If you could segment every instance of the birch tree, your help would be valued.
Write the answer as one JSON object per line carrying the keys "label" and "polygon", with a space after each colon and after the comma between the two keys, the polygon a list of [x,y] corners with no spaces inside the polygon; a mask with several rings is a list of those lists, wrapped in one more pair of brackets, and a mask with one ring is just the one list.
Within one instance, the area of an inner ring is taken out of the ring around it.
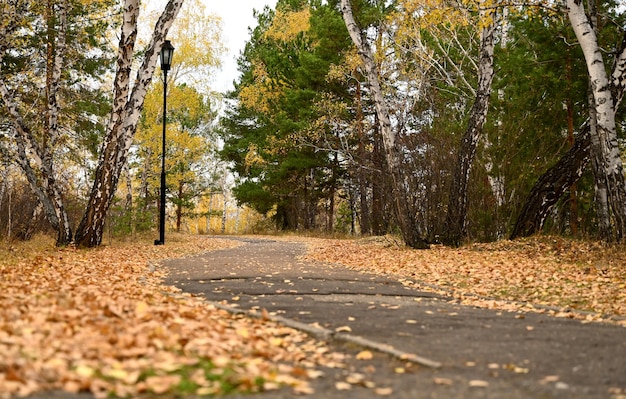
{"label": "birch tree", "polygon": [[[541,176],[533,186],[516,221],[510,238],[532,235],[541,230],[552,209],[569,188],[578,181],[589,164],[591,157],[591,130],[590,121],[588,120],[580,127],[572,148]],[[610,88],[615,110],[621,105],[626,87],[626,33],[624,33],[620,42],[616,47],[615,58],[610,75]]]}
{"label": "birch tree", "polygon": [[[70,92],[79,85],[74,80],[90,68],[97,75],[105,65],[90,67],[87,52],[76,39],[76,34],[100,33],[107,24],[103,23],[95,30],[82,31],[76,28],[83,20],[69,24],[67,16],[109,9],[113,3],[105,0],[85,3],[72,0],[48,0],[42,4],[18,0],[11,0],[0,5],[3,21],[0,25],[0,61],[3,77],[0,81],[0,98],[4,113],[8,116],[14,137],[18,163],[29,181],[31,189],[43,207],[48,220],[57,233],[57,245],[64,245],[74,241],[81,245],[93,246],[100,244],[107,210],[114,195],[119,177],[123,168],[141,109],[147,86],[154,72],[159,49],[183,1],[170,0],[156,25],[150,41],[144,53],[143,60],[131,87],[131,68],[136,55],[134,50],[140,4],[140,0],[125,0],[123,8],[123,21],[117,58],[117,71],[114,84],[114,100],[96,173],[96,177],[84,215],[74,237],[62,196],[63,184],[58,180],[59,166],[55,164],[74,140],[69,140],[65,132],[71,131],[72,115],[66,115],[73,104]],[[98,15],[104,18],[84,19],[95,24],[111,15]],[[95,39],[91,37],[89,43],[105,43]],[[43,61],[36,58],[41,53],[46,54]],[[40,32],[39,26],[46,26],[45,33]],[[45,82],[40,84],[39,76],[44,76]]]}
{"label": "birch tree", "polygon": [[478,62],[478,81],[475,100],[471,109],[467,128],[462,138],[453,175],[447,214],[446,219],[447,233],[444,239],[447,244],[458,245],[466,234],[466,224],[468,205],[468,185],[478,143],[482,134],[487,115],[494,73],[494,45],[495,23],[495,12],[493,8],[489,9],[480,8],[479,26],[482,26]]}
{"label": "birch tree", "polygon": [[117,69],[114,81],[114,92],[113,105],[104,140],[101,149],[93,185],[91,189],[85,213],[77,229],[75,240],[76,244],[89,247],[98,246],[102,240],[107,212],[111,204],[134,137],[146,94],[155,70],[159,51],[173,22],[181,7],[184,0],[169,0],[157,22],[147,47],[143,53],[143,59],[134,79],[130,77],[134,58],[140,5],[140,0],[126,0],[124,4],[122,25],[120,35],[117,59]]}
{"label": "birch tree", "polygon": [[[59,115],[58,95],[61,73],[65,59],[67,20],[67,2],[62,0],[55,4],[49,0],[45,5],[45,21],[47,25],[46,50],[46,95],[42,139],[38,140],[37,134],[24,119],[24,112],[16,101],[14,92],[4,79],[0,79],[0,96],[5,111],[8,115],[16,141],[18,163],[25,175],[33,192],[43,207],[50,224],[57,233],[57,245],[66,245],[72,240],[72,232],[59,185],[57,181],[53,161],[55,149],[60,136],[58,123]],[[9,18],[10,23],[1,25],[0,40],[0,64],[4,64],[5,58],[16,46],[24,45],[24,39],[15,38],[21,29],[29,31],[24,14],[30,10],[23,2],[13,1],[2,6],[2,15]],[[32,36],[37,32],[29,32]]]}
{"label": "birch tree", "polygon": [[392,199],[396,218],[405,243],[410,247],[424,249],[429,247],[420,230],[415,215],[410,211],[402,171],[402,154],[397,139],[397,134],[392,127],[389,108],[382,91],[379,72],[372,49],[365,35],[357,24],[352,11],[350,0],[341,0],[341,9],[347,29],[363,63],[368,83],[376,110],[387,163],[391,177],[393,190]]}
{"label": "birch tree", "polygon": [[[593,102],[590,114],[591,124],[596,129],[591,129],[591,149],[594,162],[596,185],[596,197],[597,207],[610,209],[610,212],[598,212],[600,226],[605,226],[601,229],[602,239],[608,241],[616,240],[621,241],[626,230],[626,190],[623,173],[622,161],[618,144],[617,131],[615,120],[615,101],[612,90],[613,85],[609,77],[598,41],[597,33],[585,10],[584,2],[580,0],[567,0],[567,7],[568,16],[584,55],[589,75],[591,91],[593,95]],[[624,60],[618,58],[618,63],[622,62],[622,69]]]}

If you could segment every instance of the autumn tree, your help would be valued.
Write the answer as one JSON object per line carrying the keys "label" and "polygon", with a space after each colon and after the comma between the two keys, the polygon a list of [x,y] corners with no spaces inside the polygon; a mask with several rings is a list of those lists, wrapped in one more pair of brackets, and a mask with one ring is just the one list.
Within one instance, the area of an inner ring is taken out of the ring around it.
{"label": "autumn tree", "polygon": [[[97,119],[107,111],[106,99],[100,90],[87,82],[97,83],[102,81],[101,77],[108,68],[110,54],[106,37],[108,26],[106,20],[115,10],[113,1],[82,2],[62,0],[37,3],[16,0],[3,3],[1,7],[3,23],[0,27],[0,61],[2,77],[0,81],[0,96],[4,118],[8,122],[6,132],[15,138],[14,144],[8,147],[28,180],[31,189],[42,206],[49,222],[57,234],[57,245],[68,244],[73,239],[71,222],[68,215],[64,190],[72,184],[70,176],[62,173],[65,168],[69,173],[72,154],[76,160],[82,149],[76,146],[92,140],[83,130],[97,132],[102,128]],[[84,18],[85,14],[94,18]]]}
{"label": "autumn tree", "polygon": [[391,175],[392,193],[392,199],[394,206],[395,216],[404,240],[407,245],[416,248],[428,248],[428,244],[423,236],[415,215],[410,211],[401,168],[402,154],[398,141],[398,132],[394,130],[391,122],[389,106],[385,99],[380,82],[380,73],[370,44],[367,37],[357,23],[349,0],[342,0],[341,9],[347,28],[362,60],[368,84],[375,106],[386,157],[387,166]]}
{"label": "autumn tree", "polygon": [[[331,229],[341,169],[335,153],[323,142],[338,132],[325,116],[339,109],[346,90],[344,84],[330,83],[326,80],[331,64],[338,64],[346,47],[347,37],[330,6],[317,2],[297,1],[280,1],[275,12],[268,9],[257,15],[259,22],[240,60],[242,76],[236,91],[237,101],[222,124],[225,140],[224,159],[233,162],[238,179],[234,192],[240,203],[247,203],[263,214],[272,211],[278,228],[317,228],[322,218],[326,219],[326,228]],[[323,107],[332,103],[331,98],[338,99],[337,107]]]}
{"label": "autumn tree", "polygon": [[[621,156],[618,144],[617,129],[615,120],[616,104],[613,85],[609,75],[599,43],[595,0],[591,0],[588,4],[590,10],[588,14],[583,0],[567,0],[567,7],[568,16],[583,52],[586,61],[590,82],[590,90],[593,95],[593,101],[590,105],[591,116],[591,148],[596,184],[596,203],[598,208],[606,211],[598,213],[602,239],[609,241],[615,240],[621,241],[626,231],[626,193]],[[622,64],[616,72],[619,76],[626,72],[623,59],[618,59],[618,64]]]}
{"label": "autumn tree", "polygon": [[446,221],[447,230],[443,240],[448,244],[459,246],[466,233],[468,199],[468,186],[477,148],[478,142],[483,134],[483,128],[485,124],[488,111],[494,72],[494,52],[496,17],[496,13],[491,2],[481,2],[478,6],[478,25],[480,29],[480,42],[477,66],[477,84],[475,90],[475,98],[469,116],[468,126],[461,141],[452,181]]}
{"label": "autumn tree", "polygon": [[116,191],[121,173],[126,163],[148,88],[155,70],[159,51],[171,26],[183,3],[183,0],[169,0],[157,22],[149,42],[143,53],[142,61],[134,79],[130,79],[134,57],[140,4],[139,0],[125,0],[117,58],[117,68],[114,82],[113,105],[100,153],[94,181],[87,203],[86,211],[76,231],[75,242],[79,245],[91,247],[99,245],[102,240],[106,216]]}
{"label": "autumn tree", "polygon": [[[186,2],[168,35],[169,39],[176,44],[175,61],[168,76],[168,117],[166,137],[166,168],[168,201],[176,206],[176,229],[179,230],[184,216],[193,209],[210,182],[207,176],[208,160],[214,153],[212,122],[216,116],[217,105],[220,101],[219,96],[211,91],[210,80],[215,68],[219,67],[222,50],[220,21],[218,17],[206,13],[205,8],[198,0]],[[147,217],[148,206],[156,199],[155,194],[159,189],[163,104],[163,83],[158,81],[150,87],[140,121],[132,164],[132,170],[139,179],[138,191],[141,207],[129,211],[137,211]]]}
{"label": "autumn tree", "polygon": [[[616,49],[612,54],[611,71],[603,73],[601,67],[605,70],[608,63],[601,58],[596,60],[593,72],[599,80],[591,86],[595,90],[591,92],[590,119],[581,125],[571,150],[566,153],[537,180],[524,204],[522,211],[519,215],[512,233],[512,237],[528,235],[538,231],[543,227],[549,213],[570,186],[579,180],[591,159],[595,157],[594,165],[597,190],[595,203],[599,219],[599,228],[601,236],[604,240],[620,239],[620,222],[619,209],[614,209],[612,204],[619,202],[621,184],[615,182],[620,180],[611,173],[607,176],[607,165],[616,160],[610,161],[611,157],[618,156],[613,145],[607,145],[604,140],[613,137],[611,125],[624,95],[625,80],[626,38],[620,29],[610,29],[615,23],[624,17],[623,13],[616,14],[617,9],[613,3],[603,4],[602,12],[598,15],[591,11],[602,23],[592,23],[598,30],[591,34],[589,23],[585,15],[580,14],[582,4],[571,4],[572,8],[568,8],[567,16],[576,26],[573,30],[577,36],[584,32],[588,32],[580,42],[586,52],[583,59],[587,61],[587,69],[590,69],[589,60],[593,58],[594,41],[603,40],[604,46],[612,46]],[[605,133],[598,132],[598,126],[595,122],[596,118],[598,101],[603,102],[604,88],[610,92],[612,106],[602,115],[604,127],[599,128]],[[597,83],[602,81],[603,74],[607,77],[608,88],[598,87]],[[592,149],[592,139],[598,145],[602,143],[606,144]],[[608,212],[612,208],[613,218]],[[590,70],[590,76],[594,76]]]}
{"label": "autumn tree", "polygon": [[[166,166],[168,199],[174,204],[176,211],[176,230],[179,232],[183,216],[195,207],[195,201],[202,196],[206,186],[204,176],[204,165],[211,149],[210,138],[208,130],[209,122],[214,116],[206,99],[192,87],[182,84],[173,87],[168,94],[168,120],[166,136]],[[140,182],[139,190],[144,206],[157,199],[160,186],[161,128],[163,85],[155,85],[146,98],[146,104],[136,138],[137,153],[133,160],[134,168],[137,172]]]}

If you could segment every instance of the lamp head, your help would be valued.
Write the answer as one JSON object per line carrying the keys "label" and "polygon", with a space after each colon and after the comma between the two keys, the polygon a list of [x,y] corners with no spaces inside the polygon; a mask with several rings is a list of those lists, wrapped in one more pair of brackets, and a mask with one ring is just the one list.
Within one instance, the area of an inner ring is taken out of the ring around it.
{"label": "lamp head", "polygon": [[170,70],[171,65],[172,61],[174,48],[169,40],[165,40],[162,46],[160,54],[161,69],[165,71]]}

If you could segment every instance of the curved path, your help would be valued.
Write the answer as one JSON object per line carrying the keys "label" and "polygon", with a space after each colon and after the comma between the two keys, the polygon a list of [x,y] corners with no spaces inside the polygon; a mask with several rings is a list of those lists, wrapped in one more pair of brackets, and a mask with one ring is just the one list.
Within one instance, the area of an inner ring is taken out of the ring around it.
{"label": "curved path", "polygon": [[[379,387],[391,388],[393,398],[626,398],[626,328],[596,323],[589,324],[532,313],[518,314],[461,306],[436,295],[409,288],[392,279],[352,271],[342,266],[301,260],[306,248],[303,243],[260,239],[236,238],[243,243],[239,247],[166,262],[170,273],[166,283],[177,286],[187,292],[204,295],[208,300],[242,310],[266,309],[270,314],[280,316],[286,323],[330,339],[336,349],[353,355],[364,349],[358,344],[360,338],[371,347],[383,349],[370,360],[349,359],[347,369],[325,370],[326,376],[313,382],[316,398],[380,398],[374,389],[358,386],[346,391],[337,391],[334,383],[346,380],[347,376],[356,372]],[[290,398],[293,394],[288,390],[246,397],[267,398]],[[406,353],[411,363],[389,355]]]}

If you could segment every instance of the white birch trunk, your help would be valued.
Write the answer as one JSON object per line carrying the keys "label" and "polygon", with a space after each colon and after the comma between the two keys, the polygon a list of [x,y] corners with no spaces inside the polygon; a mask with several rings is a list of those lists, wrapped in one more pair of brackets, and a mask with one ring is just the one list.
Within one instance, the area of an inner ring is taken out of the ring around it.
{"label": "white birch trunk", "polygon": [[185,0],[169,0],[155,27],[150,41],[144,54],[143,62],[137,72],[132,91],[130,85],[130,73],[133,59],[140,5],[140,0],[125,0],[124,18],[122,26],[118,53],[117,72],[114,84],[114,99],[113,108],[107,128],[107,135],[103,144],[99,161],[86,212],[76,232],[76,243],[83,246],[96,246],[100,244],[103,236],[106,214],[116,191],[120,175],[128,157],[128,152],[132,144],[148,87],[155,71],[159,51],[174,20]]}
{"label": "white birch trunk", "polygon": [[461,141],[450,190],[450,198],[446,217],[447,231],[443,238],[446,244],[458,246],[466,235],[466,224],[468,208],[468,186],[477,148],[478,142],[482,134],[488,111],[491,91],[494,74],[494,51],[495,15],[487,15],[485,11],[481,9],[480,18],[484,26],[481,31],[481,37],[478,67],[478,81],[474,103],[471,110],[467,128]]}
{"label": "white birch trunk", "polygon": [[615,109],[617,110],[621,102],[626,91],[626,32],[625,30],[621,44],[617,53],[611,76],[611,89],[613,96]]}
{"label": "white birch trunk", "polygon": [[428,245],[422,237],[414,217],[411,213],[408,205],[406,189],[403,184],[401,165],[401,153],[396,142],[397,138],[391,124],[389,108],[385,100],[380,84],[378,68],[370,46],[356,23],[352,11],[350,0],[341,0],[341,9],[346,26],[351,38],[357,49],[364,66],[368,83],[374,102],[383,141],[387,162],[392,179],[394,208],[397,220],[405,242],[408,246],[416,248],[428,248]]}
{"label": "white birch trunk", "polygon": [[[612,86],[605,68],[605,65],[594,29],[586,14],[582,0],[567,0],[568,14],[572,26],[585,57],[595,104],[594,110],[596,115],[596,137],[592,137],[592,151],[596,152],[595,157],[601,163],[598,167],[599,171],[603,176],[596,176],[596,180],[600,179],[603,181],[595,181],[598,187],[606,185],[608,201],[613,218],[615,233],[612,237],[604,236],[603,240],[622,239],[626,228],[626,190],[622,168],[622,162],[618,145],[615,118],[615,104],[611,88]],[[602,220],[603,224],[610,223],[610,220]],[[618,58],[618,62],[624,62],[624,58]]]}
{"label": "white birch trunk", "polygon": [[[560,160],[540,177],[531,190],[517,219],[511,235],[511,239],[522,236],[528,236],[540,231],[551,209],[571,186],[579,180],[589,161],[590,157],[591,140],[590,138],[591,124],[587,123],[580,128],[573,146]],[[626,33],[617,47],[616,60],[613,66],[611,91],[613,96],[615,109],[618,109],[624,96],[626,89]]]}
{"label": "white birch trunk", "polygon": [[[0,81],[0,97],[2,101],[16,135],[16,142],[18,150],[18,163],[25,174],[31,189],[43,207],[47,218],[52,227],[57,233],[57,245],[68,245],[73,237],[67,213],[64,206],[61,190],[57,183],[53,160],[53,154],[59,134],[58,123],[59,108],[58,99],[58,89],[65,57],[67,20],[67,1],[59,1],[58,6],[58,12],[56,16],[58,23],[52,30],[57,35],[48,37],[48,56],[53,61],[47,60],[48,73],[46,107],[46,130],[44,134],[44,142],[41,146],[24,120],[13,97],[4,81]],[[53,13],[53,9],[49,8],[48,12]]]}

